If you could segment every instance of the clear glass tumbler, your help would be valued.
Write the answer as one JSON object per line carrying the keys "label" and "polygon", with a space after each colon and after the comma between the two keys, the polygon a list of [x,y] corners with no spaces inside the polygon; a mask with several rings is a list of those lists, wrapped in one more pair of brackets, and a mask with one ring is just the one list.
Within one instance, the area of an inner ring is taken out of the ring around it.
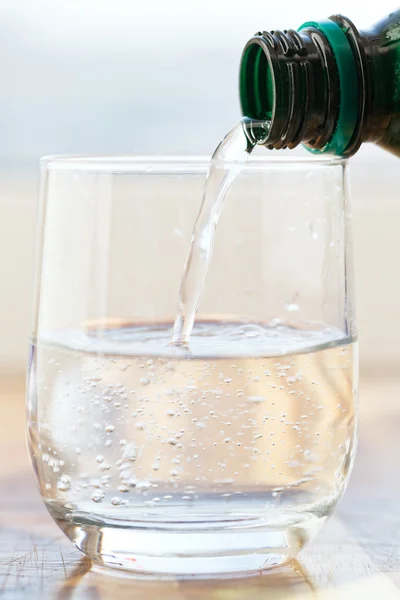
{"label": "clear glass tumbler", "polygon": [[316,534],[344,491],[353,462],[357,427],[357,354],[353,299],[349,201],[346,189],[346,162],[340,159],[277,159],[251,159],[228,193],[217,231],[214,253],[188,350],[170,344],[181,278],[209,164],[206,159],[169,158],[58,157],[43,159],[35,315],[29,375],[28,408],[28,440],[39,489],[50,514],[69,538],[97,564],[144,573],[200,575],[257,571],[291,559]]}

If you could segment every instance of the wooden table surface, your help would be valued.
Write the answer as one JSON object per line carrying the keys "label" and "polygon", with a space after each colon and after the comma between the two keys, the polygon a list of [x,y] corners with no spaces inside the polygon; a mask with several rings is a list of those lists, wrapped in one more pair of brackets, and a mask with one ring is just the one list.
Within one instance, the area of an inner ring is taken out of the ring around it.
{"label": "wooden table surface", "polygon": [[1,432],[0,437],[0,597],[7,600],[32,599],[79,599],[196,600],[204,598],[208,600],[305,599],[348,600],[370,599],[388,600],[400,598],[400,370],[397,378],[389,377],[363,379],[361,387],[361,431],[357,461],[349,487],[336,512],[314,542],[301,553],[298,561],[260,576],[243,579],[224,579],[205,581],[152,581],[106,575],[92,572],[89,561],[81,555],[63,535],[48,515],[36,490],[25,446],[24,431],[24,381],[18,378],[0,377]]}

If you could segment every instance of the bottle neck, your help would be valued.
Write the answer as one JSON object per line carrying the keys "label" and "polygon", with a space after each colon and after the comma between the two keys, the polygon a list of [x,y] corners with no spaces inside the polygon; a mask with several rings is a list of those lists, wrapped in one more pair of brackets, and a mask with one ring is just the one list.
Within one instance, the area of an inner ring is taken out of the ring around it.
{"label": "bottle neck", "polygon": [[354,154],[363,140],[363,126],[365,119],[367,93],[365,55],[359,34],[352,23],[343,17],[337,16],[325,21],[306,23],[298,30],[259,32],[247,44],[243,52],[240,70],[240,94],[243,114],[253,119],[270,121],[269,133],[263,144],[272,149],[293,148],[302,142],[312,151],[347,156]]}

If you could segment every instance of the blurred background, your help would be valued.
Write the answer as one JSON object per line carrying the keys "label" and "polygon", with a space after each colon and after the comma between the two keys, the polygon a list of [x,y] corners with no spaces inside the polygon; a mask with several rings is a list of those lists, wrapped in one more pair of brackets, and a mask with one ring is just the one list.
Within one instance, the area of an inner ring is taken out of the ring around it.
{"label": "blurred background", "polygon": [[[351,18],[360,29],[365,28],[395,8],[393,0],[374,3],[351,0],[288,2],[213,0],[148,0],[144,2],[129,0],[14,0],[0,3],[0,63],[2,77],[0,87],[0,272],[2,284],[0,299],[0,371],[20,373],[24,372],[32,302],[33,260],[40,155],[65,153],[210,154],[223,135],[240,116],[237,88],[238,68],[242,49],[249,37],[259,29],[298,27],[303,21],[319,19],[339,12]],[[397,260],[400,255],[400,206],[397,158],[366,144],[351,162],[357,300],[361,347],[361,370],[368,374],[392,372],[400,367],[400,354],[397,342],[400,337],[400,287]]]}

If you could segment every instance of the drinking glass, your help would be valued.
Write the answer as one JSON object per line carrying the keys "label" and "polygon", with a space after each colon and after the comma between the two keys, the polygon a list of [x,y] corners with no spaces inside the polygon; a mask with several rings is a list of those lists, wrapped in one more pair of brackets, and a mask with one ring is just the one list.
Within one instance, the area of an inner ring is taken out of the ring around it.
{"label": "drinking glass", "polygon": [[75,545],[97,565],[156,575],[205,575],[227,573],[247,573],[283,563],[298,553],[319,530],[345,489],[353,463],[357,426],[357,352],[354,314],[350,214],[345,159],[271,157],[251,159],[228,192],[217,229],[214,252],[188,349],[170,344],[181,279],[209,163],[203,158],[51,157],[42,160],[35,315],[29,369],[28,410],[28,442],[39,489],[50,515]]}

